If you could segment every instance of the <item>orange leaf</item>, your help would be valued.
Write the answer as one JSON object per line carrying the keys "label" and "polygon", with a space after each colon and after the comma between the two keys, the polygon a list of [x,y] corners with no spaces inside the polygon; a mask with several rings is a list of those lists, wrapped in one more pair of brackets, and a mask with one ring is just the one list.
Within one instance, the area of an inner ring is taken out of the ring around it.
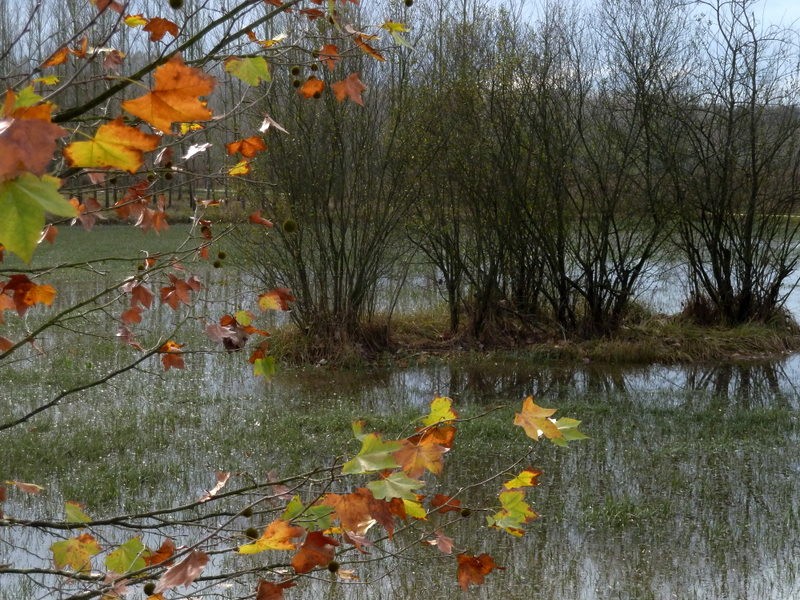
{"label": "orange leaf", "polygon": [[56,238],[58,234],[58,230],[56,226],[52,224],[47,224],[41,234],[40,241],[45,241],[51,244],[55,243]]}
{"label": "orange leaf", "polygon": [[177,24],[169,20],[159,17],[155,17],[150,19],[143,29],[145,31],[149,32],[150,36],[150,41],[159,41],[164,37],[166,33],[170,33],[174,37],[178,37],[179,29]]}
{"label": "orange leaf", "polygon": [[375,49],[366,42],[364,36],[359,34],[354,37],[354,41],[357,46],[364,52],[379,61],[386,61],[382,54]]}
{"label": "orange leaf", "polygon": [[333,83],[331,88],[337,100],[341,102],[347,98],[362,106],[364,105],[361,93],[368,88],[360,80],[358,73],[352,73],[344,80]]}
{"label": "orange leaf", "polygon": [[326,65],[330,71],[333,71],[337,63],[341,59],[337,46],[332,44],[325,44],[320,48],[318,59]]}
{"label": "orange leaf", "polygon": [[311,22],[317,19],[325,16],[325,12],[319,9],[315,8],[305,8],[300,10],[299,9],[299,13],[307,17]]}
{"label": "orange leaf", "polygon": [[0,120],[0,181],[14,178],[24,172],[31,172],[39,176],[45,173],[52,159],[57,139],[66,135],[67,131],[51,122],[52,104],[44,103],[28,107],[14,108],[16,97],[12,90],[6,93],[3,111],[4,118]]}
{"label": "orange leaf", "polygon": [[143,161],[143,152],[153,150],[159,145],[160,136],[145,133],[136,128],[125,125],[120,116],[113,121],[100,126],[91,140],[74,142],[67,146],[63,152],[68,161],[70,166],[97,168],[118,168],[134,174],[141,166]]}
{"label": "orange leaf", "polygon": [[323,81],[312,75],[298,89],[298,93],[305,98],[308,99],[313,97],[318,98],[324,89],[325,85]]}
{"label": "orange leaf", "polygon": [[416,478],[422,475],[426,469],[437,476],[443,470],[443,455],[450,449],[428,440],[421,440],[418,444],[407,439],[400,441],[403,445],[401,449],[392,454],[409,477]]}
{"label": "orange leaf", "polygon": [[137,306],[135,306],[128,309],[121,314],[120,319],[121,322],[126,325],[130,325],[141,322],[142,318],[141,316],[142,308]]}
{"label": "orange leaf", "polygon": [[326,494],[321,501],[321,505],[329,506],[334,509],[335,518],[339,520],[341,526],[346,532],[361,535],[365,534],[374,524],[378,523],[385,528],[391,539],[394,532],[394,515],[406,512],[401,508],[402,502],[399,498],[397,503],[376,499],[368,488],[358,488],[355,492],[348,494]]}
{"label": "orange leaf", "polygon": [[290,310],[288,303],[295,301],[295,298],[287,288],[275,288],[275,289],[260,295],[258,301],[259,307],[263,310],[280,310],[285,311]]}
{"label": "orange leaf", "polygon": [[430,503],[432,508],[439,508],[438,513],[456,512],[460,512],[462,508],[460,500],[441,494],[435,494]]}
{"label": "orange leaf", "polygon": [[79,58],[84,58],[87,56],[88,46],[88,39],[85,35],[81,40],[80,45],[73,48],[69,50],[70,53]]}
{"label": "orange leaf", "polygon": [[549,419],[558,409],[545,408],[537,406],[530,395],[523,402],[522,412],[515,414],[514,424],[522,427],[530,438],[537,440],[543,435],[549,439],[555,439],[563,437],[563,435],[554,422]]}
{"label": "orange leaf", "polygon": [[160,297],[162,302],[168,305],[176,311],[180,303],[188,305],[191,304],[190,291],[197,291],[203,287],[195,277],[184,280],[177,277],[169,273],[168,277],[171,282],[171,286],[162,287],[160,291]]}
{"label": "orange leaf", "polygon": [[55,52],[47,59],[43,62],[40,68],[44,69],[50,67],[60,65],[66,62],[70,51],[65,45]]}
{"label": "orange leaf", "polygon": [[26,275],[20,274],[16,274],[11,276],[7,282],[0,286],[0,293],[11,294],[15,308],[20,316],[23,316],[28,309],[36,304],[40,304],[51,305],[56,295],[56,289],[49,285],[38,285],[33,283]]}
{"label": "orange leaf", "polygon": [[297,584],[292,581],[283,582],[278,584],[262,580],[258,583],[256,600],[281,600],[284,598],[282,590],[293,587]]}
{"label": "orange leaf", "polygon": [[161,354],[161,360],[165,371],[167,371],[171,368],[184,369],[185,365],[182,355],[182,351],[179,349],[184,346],[171,340],[169,340],[159,348],[158,352]]}
{"label": "orange leaf", "polygon": [[216,80],[197,69],[186,66],[180,57],[176,55],[170,61],[156,69],[154,75],[154,85],[152,91],[145,95],[122,103],[122,109],[146,121],[164,133],[170,133],[173,122],[179,123],[209,120],[212,113],[198,97],[210,94],[214,87]]}
{"label": "orange leaf", "polygon": [[496,564],[493,558],[487,554],[482,554],[476,557],[463,552],[457,556],[458,567],[457,568],[457,576],[459,584],[463,591],[467,591],[470,584],[479,585],[484,583],[485,576],[495,569],[505,569]]}
{"label": "orange leaf", "polygon": [[269,228],[273,227],[273,223],[269,220],[261,216],[261,211],[259,210],[254,212],[249,215],[249,222],[255,224],[259,224]]}
{"label": "orange leaf", "polygon": [[293,525],[287,521],[280,519],[276,519],[267,526],[260,538],[251,543],[240,546],[238,550],[240,554],[253,554],[269,550],[294,550],[298,546],[291,540],[302,536],[305,531],[302,527]]}
{"label": "orange leaf", "polygon": [[226,144],[226,148],[228,155],[232,155],[238,152],[245,158],[252,158],[260,152],[264,151],[268,148],[262,138],[258,136],[252,136],[247,138]]}
{"label": "orange leaf", "polygon": [[169,539],[165,539],[158,550],[149,553],[143,556],[144,561],[148,566],[157,565],[162,563],[166,566],[170,565],[169,559],[174,555],[176,548],[175,543]]}
{"label": "orange leaf", "polygon": [[340,544],[334,539],[326,536],[321,532],[315,531],[308,533],[304,542],[299,551],[292,559],[291,563],[296,573],[301,574],[309,572],[318,566],[326,566],[333,560],[335,553],[335,547]]}
{"label": "orange leaf", "polygon": [[124,8],[120,3],[115,0],[90,0],[93,5],[97,6],[99,12],[103,12],[107,9],[110,9],[122,15]]}

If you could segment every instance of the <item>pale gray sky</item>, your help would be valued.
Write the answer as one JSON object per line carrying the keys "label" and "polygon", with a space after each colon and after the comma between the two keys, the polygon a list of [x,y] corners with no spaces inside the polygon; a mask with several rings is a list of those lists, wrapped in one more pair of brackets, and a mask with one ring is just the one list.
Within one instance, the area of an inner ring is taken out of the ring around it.
{"label": "pale gray sky", "polygon": [[783,25],[789,25],[795,22],[800,26],[800,0],[761,0],[760,5],[762,6],[764,23],[768,22],[776,24],[782,22]]}

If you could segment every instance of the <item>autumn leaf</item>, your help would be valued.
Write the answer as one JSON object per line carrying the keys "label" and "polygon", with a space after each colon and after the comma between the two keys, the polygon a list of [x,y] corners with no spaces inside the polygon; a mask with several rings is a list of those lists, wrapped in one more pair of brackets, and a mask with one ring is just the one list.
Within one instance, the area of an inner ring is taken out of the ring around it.
{"label": "autumn leaf", "polygon": [[371,56],[377,60],[382,62],[386,60],[381,53],[367,43],[366,38],[363,34],[357,34],[353,39],[355,44],[365,53]]}
{"label": "autumn leaf", "polygon": [[333,517],[339,521],[343,530],[348,533],[352,532],[358,535],[363,535],[374,525],[379,522],[387,531],[391,537],[394,530],[394,519],[387,502],[376,499],[372,492],[366,488],[358,488],[355,492],[347,494],[338,494],[330,493],[325,495],[320,502],[320,505],[333,508],[334,512]]}
{"label": "autumn leaf", "polygon": [[112,572],[120,574],[124,574],[142,569],[147,566],[144,556],[147,552],[147,549],[139,537],[134,537],[121,545],[107,555],[105,561],[106,567]]}
{"label": "autumn leaf", "polygon": [[285,134],[289,134],[287,130],[268,115],[265,115],[259,128],[259,132],[266,133],[270,128],[274,128],[279,131]]}
{"label": "autumn leaf", "polygon": [[394,457],[406,474],[410,477],[420,477],[426,469],[435,475],[440,474],[444,466],[443,456],[449,449],[434,442],[423,440],[417,444],[407,439],[401,441],[403,447],[394,453]]}
{"label": "autumn leaf", "polygon": [[257,346],[251,354],[248,360],[253,366],[253,372],[255,376],[261,376],[270,379],[275,373],[277,369],[274,358],[268,354],[269,345],[267,341],[264,341]]}
{"label": "autumn leaf", "polygon": [[283,590],[293,587],[296,585],[293,581],[287,581],[280,583],[276,583],[268,582],[264,580],[260,580],[257,589],[256,600],[281,600],[284,598],[283,594]]}
{"label": "autumn leaf", "polygon": [[215,80],[198,69],[186,66],[180,57],[176,55],[170,61],[156,69],[154,75],[154,85],[151,92],[141,97],[123,102],[121,107],[128,112],[146,121],[164,133],[170,133],[173,122],[181,123],[207,120],[211,118],[212,113],[198,97],[211,94],[215,84]]}
{"label": "autumn leaf", "polygon": [[559,446],[567,446],[568,442],[586,439],[590,437],[577,429],[581,422],[581,421],[572,418],[562,417],[555,421],[556,426],[563,436],[559,438],[551,439],[551,442]]}
{"label": "autumn leaf", "polygon": [[337,100],[341,102],[347,98],[363,107],[364,105],[361,93],[368,88],[360,81],[358,73],[352,73],[344,80],[333,83],[331,88]]}
{"label": "autumn leaf", "polygon": [[237,176],[246,175],[251,172],[251,167],[249,161],[245,160],[242,160],[228,170],[228,174],[232,176]]}
{"label": "autumn leaf", "polygon": [[150,34],[150,41],[160,41],[168,32],[174,37],[178,37],[179,29],[177,24],[169,20],[159,17],[152,17],[142,29]]}
{"label": "autumn leaf", "polygon": [[254,88],[262,82],[271,82],[271,76],[268,63],[264,58],[260,56],[243,58],[235,57],[230,58],[225,61],[225,70]]}
{"label": "autumn leaf", "polygon": [[457,413],[452,408],[452,399],[445,397],[436,397],[431,401],[429,413],[422,420],[423,425],[428,426],[450,423],[458,417]]}
{"label": "autumn leaf", "polygon": [[25,493],[36,495],[43,491],[45,488],[37,484],[27,482],[23,482],[14,480],[6,480],[5,484],[9,486],[14,487],[19,490]]}
{"label": "autumn leaf", "polygon": [[41,64],[40,68],[43,69],[64,64],[67,60],[70,53],[68,48],[64,46],[60,48]]}
{"label": "autumn leaf", "polygon": [[258,136],[253,136],[239,140],[226,144],[226,150],[229,156],[238,153],[246,158],[252,158],[261,152],[265,151],[268,148],[262,138]]}
{"label": "autumn leaf", "polygon": [[325,64],[330,71],[334,70],[337,64],[341,59],[337,45],[331,44],[325,44],[319,49],[318,60]]}
{"label": "autumn leaf", "polygon": [[[67,134],[66,130],[50,122],[50,108],[46,107],[44,113],[35,109],[5,110],[5,118],[0,119],[0,181],[12,179],[22,174],[43,175],[47,170],[57,146],[57,140]],[[10,91],[6,99],[8,104]]]}
{"label": "autumn leaf", "polygon": [[[288,34],[284,32],[268,40],[259,40],[255,34],[251,29],[246,32],[247,37],[253,42],[258,44],[265,48],[270,48],[276,45],[284,40],[288,37]],[[279,0],[278,0],[277,5],[280,6],[281,4]],[[290,8],[287,12],[291,12]]]}
{"label": "autumn leaf", "polygon": [[339,546],[339,542],[332,538],[325,536],[322,532],[316,531],[308,533],[298,553],[292,557],[291,564],[296,573],[301,574],[311,572],[316,566],[327,566],[333,559],[335,555],[335,548]]}
{"label": "autumn leaf", "polygon": [[148,23],[148,19],[141,14],[134,14],[125,16],[124,21],[125,25],[132,28],[142,27]]}
{"label": "autumn leaf", "polygon": [[198,291],[203,287],[198,279],[193,276],[185,280],[178,277],[172,274],[167,274],[172,285],[161,287],[160,292],[161,302],[170,306],[173,310],[177,310],[180,303],[187,305],[191,305],[191,300],[190,295],[192,291]]}
{"label": "autumn leaf", "polygon": [[63,152],[70,166],[77,167],[102,168],[115,168],[127,171],[133,174],[141,167],[143,160],[143,152],[151,151],[158,147],[160,139],[157,135],[145,133],[136,128],[125,125],[120,116],[113,121],[100,126],[91,140],[74,142],[67,146]]}
{"label": "autumn leaf", "polygon": [[322,530],[326,530],[330,528],[332,521],[334,510],[332,506],[324,505],[320,505],[304,506],[299,496],[295,495],[287,504],[281,519],[299,524],[308,531]]}
{"label": "autumn leaf", "polygon": [[215,473],[216,481],[216,485],[210,490],[205,493],[198,501],[203,503],[214,498],[219,491],[223,489],[230,477],[231,473],[223,471],[218,471]]}
{"label": "autumn leaf", "polygon": [[411,478],[403,472],[393,472],[389,476],[376,481],[369,482],[367,486],[372,492],[377,499],[389,500],[393,498],[416,500],[416,493],[413,491],[425,486],[424,482],[416,479]]}
{"label": "autumn leaf", "polygon": [[430,503],[432,508],[437,509],[439,513],[455,512],[459,512],[463,509],[460,500],[441,494],[435,494]]}
{"label": "autumn leaf", "polygon": [[77,217],[75,208],[59,194],[60,179],[45,175],[38,177],[30,173],[24,173],[15,179],[0,182],[0,243],[8,250],[12,251],[25,261],[29,262],[37,245],[40,234],[45,224],[45,212],[66,217]]}
{"label": "autumn leaf", "polygon": [[509,490],[537,486],[538,484],[538,477],[543,474],[541,470],[531,469],[525,469],[518,475],[512,479],[504,483],[503,487]]}
{"label": "autumn leaf", "polygon": [[523,403],[522,412],[515,414],[514,424],[523,428],[528,436],[534,440],[538,441],[541,435],[551,440],[563,437],[563,435],[556,425],[549,417],[553,415],[557,409],[543,408],[535,404],[532,397],[528,396]]}
{"label": "autumn leaf", "polygon": [[101,549],[94,537],[87,532],[76,537],[53,543],[50,548],[53,555],[54,562],[57,568],[62,569],[66,567],[70,567],[77,572],[87,572],[91,570],[91,557],[99,553]]}
{"label": "autumn leaf", "polygon": [[115,0],[90,0],[91,3],[96,6],[99,12],[103,12],[107,9],[109,9],[120,14],[122,14],[124,10],[124,6]]}
{"label": "autumn leaf", "polygon": [[437,547],[442,553],[447,554],[451,554],[453,549],[453,540],[437,529],[434,533],[435,536],[434,539],[426,540],[426,543]]}
{"label": "autumn leaf", "polygon": [[42,285],[33,283],[25,274],[14,274],[6,282],[0,285],[0,294],[10,295],[13,301],[15,309],[20,316],[23,316],[29,308],[37,304],[51,305],[56,295],[56,290],[51,286],[46,284]]}
{"label": "autumn leaf", "polygon": [[314,98],[314,97],[318,98],[324,89],[325,85],[323,81],[312,75],[298,88],[298,93],[303,97],[307,99]]}
{"label": "autumn leaf", "polygon": [[188,556],[181,562],[169,568],[159,580],[154,591],[155,594],[180,586],[189,587],[202,572],[209,560],[208,554],[198,550],[192,550]]}
{"label": "autumn leaf", "polygon": [[175,554],[176,547],[174,542],[169,539],[165,539],[157,550],[146,552],[143,558],[147,566],[150,566],[162,564],[169,565],[170,563],[169,559]]}
{"label": "autumn leaf", "polygon": [[380,27],[390,33],[395,42],[399,45],[411,48],[411,45],[401,34],[409,31],[408,27],[401,23],[387,20]]}
{"label": "autumn leaf", "polygon": [[373,472],[395,468],[399,466],[394,454],[403,446],[397,441],[384,441],[379,433],[371,433],[363,436],[361,449],[357,455],[343,465],[342,474],[357,474]]}
{"label": "autumn leaf", "polygon": [[65,504],[65,520],[70,523],[89,523],[92,519],[84,511],[85,506],[75,501],[67,501]]}
{"label": "autumn leaf", "polygon": [[184,346],[172,340],[169,340],[160,347],[158,351],[161,355],[161,361],[165,371],[167,371],[171,368],[181,369],[185,369],[185,363],[180,349]]}
{"label": "autumn leaf", "polygon": [[258,300],[258,304],[261,310],[278,310],[285,311],[290,310],[288,302],[294,302],[295,298],[287,288],[276,288],[268,292],[259,295]]}
{"label": "autumn leaf", "polygon": [[501,492],[498,496],[502,506],[501,510],[491,516],[487,516],[487,523],[490,527],[504,530],[508,533],[516,537],[521,537],[524,533],[522,526],[538,517],[525,500],[525,494],[524,490],[514,489]]}
{"label": "autumn leaf", "polygon": [[268,550],[294,550],[297,546],[291,540],[302,536],[306,531],[301,527],[293,525],[288,522],[281,519],[277,519],[266,527],[261,537],[252,543],[243,545],[238,548],[239,554],[253,554],[262,552]]}
{"label": "autumn leaf", "polygon": [[457,555],[457,578],[460,586],[463,591],[467,591],[470,585],[480,585],[484,583],[485,577],[495,569],[505,569],[497,565],[493,558],[489,555],[484,553],[476,557],[465,553]]}
{"label": "autumn leaf", "polygon": [[261,211],[259,210],[250,214],[248,218],[249,222],[255,224],[259,224],[269,228],[273,227],[273,222],[261,216]]}

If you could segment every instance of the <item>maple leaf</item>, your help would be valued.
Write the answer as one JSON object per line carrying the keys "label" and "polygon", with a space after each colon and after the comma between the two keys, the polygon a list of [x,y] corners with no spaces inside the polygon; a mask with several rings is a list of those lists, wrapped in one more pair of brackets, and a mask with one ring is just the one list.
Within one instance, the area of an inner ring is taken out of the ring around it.
{"label": "maple leaf", "polygon": [[154,150],[159,145],[160,137],[153,134],[147,134],[136,128],[125,125],[120,116],[113,121],[100,126],[91,140],[74,142],[68,145],[63,152],[70,166],[96,168],[115,168],[134,173],[141,167],[143,160],[143,152]]}
{"label": "maple leaf", "polygon": [[318,98],[321,94],[325,86],[324,82],[312,74],[298,89],[298,93],[304,98],[309,99],[314,97]]}
{"label": "maple leaf", "polygon": [[259,132],[265,133],[272,127],[284,133],[284,134],[288,134],[288,131],[268,115],[265,115],[259,128]]}
{"label": "maple leaf", "polygon": [[37,484],[27,482],[23,482],[14,480],[6,480],[5,483],[6,485],[14,487],[19,490],[26,493],[35,495],[41,493],[45,488]]}
{"label": "maple leaf", "polygon": [[216,485],[210,490],[205,493],[198,501],[203,503],[214,498],[219,491],[225,486],[230,477],[231,473],[223,471],[218,471],[215,473],[216,481]]}
{"label": "maple leaf", "polygon": [[176,549],[175,543],[169,539],[165,539],[157,550],[144,553],[144,559],[147,566],[163,564],[167,565],[171,564],[169,560],[174,554]]}
{"label": "maple leaf", "polygon": [[295,298],[287,288],[276,288],[268,292],[259,295],[258,300],[258,304],[261,310],[280,310],[285,311],[290,310],[288,303],[295,301]]}
{"label": "maple leaf", "polygon": [[67,61],[69,54],[69,49],[65,45],[55,52],[39,66],[43,69],[63,64]]}
{"label": "maple leaf", "polygon": [[566,417],[562,417],[555,421],[555,425],[562,434],[563,437],[551,439],[551,442],[560,446],[567,446],[568,442],[586,439],[589,437],[577,429],[581,422],[582,421]]}
{"label": "maple leaf", "polygon": [[331,71],[335,70],[336,65],[341,59],[337,45],[331,44],[325,44],[320,49],[318,55],[318,60],[327,66],[327,68]]}
{"label": "maple leaf", "polygon": [[0,181],[0,243],[7,249],[13,252],[25,261],[29,263],[38,242],[40,234],[45,224],[45,212],[67,217],[76,217],[76,209],[57,192],[61,181],[56,178],[46,175],[38,177],[30,173],[24,173],[9,181]]}
{"label": "maple leaf", "polygon": [[181,562],[171,567],[162,575],[155,588],[154,593],[158,594],[169,589],[179,586],[189,587],[202,572],[209,560],[209,556],[204,552],[197,550],[192,550],[188,556]]}
{"label": "maple leaf", "polygon": [[150,41],[160,41],[168,32],[174,37],[178,37],[179,29],[177,24],[169,20],[159,17],[152,17],[142,29],[150,34]]}
{"label": "maple leaf", "polygon": [[[0,119],[0,181],[12,179],[24,173],[43,175],[46,171],[56,149],[57,140],[67,134],[66,130],[50,121],[50,107],[46,106],[44,112],[33,110],[5,110],[5,118]],[[6,97],[6,105],[13,96],[10,91]]]}
{"label": "maple leaf", "polygon": [[50,548],[56,567],[62,569],[66,567],[70,567],[77,572],[88,572],[91,568],[91,557],[99,553],[101,549],[94,537],[87,533],[85,533],[76,537],[53,543]]}
{"label": "maple leaf", "polygon": [[135,28],[144,26],[148,23],[148,19],[141,14],[125,15],[124,22],[128,27]]}
{"label": "maple leaf", "polygon": [[503,487],[509,490],[536,486],[538,485],[538,477],[543,474],[541,470],[531,469],[525,469],[517,476],[503,484]]}
{"label": "maple leaf", "polygon": [[134,537],[121,545],[107,555],[105,562],[106,567],[111,571],[119,574],[123,574],[142,569],[147,566],[144,556],[147,550],[139,537]]}
{"label": "maple leaf", "polygon": [[446,448],[452,448],[456,432],[456,428],[451,425],[437,425],[419,428],[417,433],[407,439],[411,442],[419,444],[426,443],[434,443],[442,446]]}
{"label": "maple leaf", "polygon": [[435,546],[444,554],[451,554],[453,547],[453,540],[437,529],[434,533],[435,537],[433,539],[425,541],[429,544]]}
{"label": "maple leaf", "polygon": [[362,437],[362,447],[358,454],[343,465],[342,474],[348,474],[367,473],[391,469],[399,466],[398,462],[394,455],[403,445],[398,441],[384,441],[379,433],[371,433]]}
{"label": "maple leaf", "polygon": [[97,7],[99,12],[103,12],[107,9],[109,9],[120,14],[122,14],[124,10],[124,6],[115,0],[90,0],[91,3]]}
{"label": "maple leaf", "polygon": [[[334,512],[334,518],[339,520],[341,526],[345,531],[363,535],[378,521],[372,513],[374,497],[371,491],[365,488],[360,488],[351,494],[336,494],[332,493],[326,494],[320,502],[321,505],[332,508]],[[393,531],[393,524],[390,520],[389,526]]]}
{"label": "maple leaf", "polygon": [[508,533],[517,537],[523,536],[524,532],[522,526],[538,517],[525,500],[525,491],[517,489],[500,492],[499,497],[502,506],[501,510],[491,516],[487,516],[487,522],[490,527],[504,530]]}
{"label": "maple leaf", "polygon": [[325,12],[320,9],[314,8],[305,8],[298,11],[300,15],[301,14],[307,17],[311,22],[317,19],[325,16]]}
{"label": "maple leaf", "polygon": [[280,583],[276,583],[268,582],[264,580],[260,580],[258,584],[256,595],[256,600],[281,600],[284,598],[283,594],[283,590],[293,587],[296,585],[294,581],[288,581]]}
{"label": "maple leaf", "polygon": [[327,566],[333,559],[335,555],[335,548],[339,546],[339,542],[332,538],[325,536],[322,532],[314,531],[308,533],[298,553],[292,557],[291,564],[296,573],[301,574],[309,572],[318,566]]}
{"label": "maple leaf", "polygon": [[77,502],[71,501],[67,501],[65,504],[65,520],[70,523],[86,523],[92,520],[84,511],[85,506]]}
{"label": "maple leaf", "polygon": [[403,472],[393,472],[389,476],[376,481],[369,482],[367,486],[372,492],[377,499],[383,499],[388,500],[394,498],[416,500],[416,495],[414,491],[424,486],[424,482],[411,478]]}
{"label": "maple leaf", "polygon": [[431,401],[429,413],[422,420],[423,425],[428,426],[450,423],[458,417],[457,413],[452,408],[452,400],[448,397],[436,397]]}
{"label": "maple leaf", "polygon": [[420,477],[426,469],[435,475],[440,474],[444,466],[443,455],[450,449],[433,442],[428,439],[415,443],[407,439],[401,441],[403,447],[394,453],[394,457],[409,477]]}
{"label": "maple leaf", "polygon": [[178,277],[172,274],[167,274],[172,285],[161,287],[160,292],[161,302],[167,304],[176,311],[180,303],[191,305],[190,293],[193,291],[198,291],[203,287],[198,279],[193,276],[185,280]]}
{"label": "maple leaf", "polygon": [[341,102],[347,98],[363,107],[364,105],[361,93],[368,88],[360,81],[358,73],[352,73],[345,79],[332,84],[331,88],[337,100]]}
{"label": "maple leaf", "polygon": [[237,176],[249,174],[251,171],[251,167],[249,161],[245,160],[242,160],[228,170],[228,174],[232,176]]}
{"label": "maple leaf", "polygon": [[[261,211],[259,210],[250,214],[248,218],[249,222],[255,224],[259,224],[269,228],[273,227],[273,222],[261,216]],[[292,297],[292,302],[294,299]]]}
{"label": "maple leaf", "polygon": [[158,351],[161,355],[161,360],[165,371],[167,371],[171,368],[181,369],[185,369],[185,363],[180,349],[184,346],[171,340],[169,340],[160,347]]}
{"label": "maple leaf", "polygon": [[262,376],[269,380],[276,372],[276,367],[274,357],[268,355],[269,343],[264,341],[258,345],[252,353],[248,360],[253,366],[253,372],[255,376]]}
{"label": "maple leaf", "polygon": [[366,42],[367,35],[359,34],[353,38],[356,45],[365,53],[371,56],[377,60],[382,62],[386,60],[385,59],[382,54]]}
{"label": "maple leaf", "polygon": [[528,436],[537,442],[542,434],[549,439],[556,439],[564,436],[556,425],[549,417],[553,415],[557,409],[543,408],[535,404],[532,397],[528,396],[523,403],[522,412],[515,414],[514,424],[523,428]]}
{"label": "maple leaf", "polygon": [[229,156],[238,153],[247,158],[252,158],[261,152],[265,151],[268,148],[262,138],[258,136],[253,136],[239,140],[226,144],[226,150]]}
{"label": "maple leaf", "polygon": [[154,71],[154,86],[148,94],[122,103],[122,109],[146,121],[164,133],[170,133],[173,122],[179,123],[209,120],[212,113],[198,97],[211,94],[215,84],[214,78],[197,69],[185,65],[181,58],[176,55],[171,60]]}
{"label": "maple leaf", "polygon": [[435,494],[430,503],[432,508],[438,509],[438,512],[442,513],[453,512],[460,512],[462,508],[460,500],[441,494]]}
{"label": "maple leaf", "polygon": [[230,58],[225,61],[225,70],[252,87],[256,87],[263,81],[267,83],[271,81],[271,76],[268,63],[262,56],[248,57],[243,58],[235,57]]}
{"label": "maple leaf", "polygon": [[386,21],[379,27],[389,32],[396,44],[412,48],[411,44],[400,34],[409,31],[408,27],[404,24],[392,21]]}
{"label": "maple leaf", "polygon": [[465,553],[457,555],[457,577],[459,584],[463,591],[467,591],[470,584],[476,585],[480,585],[484,583],[485,577],[495,569],[506,569],[497,565],[493,558],[489,555],[484,553],[476,557]]}
{"label": "maple leaf", "polygon": [[281,519],[297,523],[301,523],[304,528],[309,531],[320,530],[325,530],[330,528],[334,511],[333,507],[326,505],[322,505],[304,506],[299,496],[295,495],[287,504]]}
{"label": "maple leaf", "polygon": [[58,234],[58,229],[55,225],[51,224],[47,224],[41,234],[39,239],[39,243],[46,241],[50,244],[54,244]]}
{"label": "maple leaf", "polygon": [[23,316],[28,309],[37,304],[51,305],[56,295],[56,290],[52,286],[35,284],[25,274],[14,274],[4,284],[0,285],[0,293],[11,295],[14,305],[19,315]]}
{"label": "maple leaf", "polygon": [[[253,42],[258,44],[265,48],[269,48],[276,45],[287,38],[288,34],[284,32],[268,40],[259,40],[255,34],[252,30],[247,30],[246,34],[249,39]],[[281,4],[279,1],[278,3],[279,7]],[[290,8],[287,12],[291,12]]]}
{"label": "maple leaf", "polygon": [[237,551],[241,554],[253,554],[262,552],[266,550],[294,550],[297,546],[291,540],[302,536],[305,532],[303,528],[292,524],[281,519],[277,519],[268,525],[259,539],[252,543],[240,546]]}

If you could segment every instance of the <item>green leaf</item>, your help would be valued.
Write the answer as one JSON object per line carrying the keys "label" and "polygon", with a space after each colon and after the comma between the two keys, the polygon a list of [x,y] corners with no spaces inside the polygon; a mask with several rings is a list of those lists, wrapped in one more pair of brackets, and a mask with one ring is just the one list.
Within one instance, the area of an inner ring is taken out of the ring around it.
{"label": "green leaf", "polygon": [[430,413],[422,420],[423,425],[428,426],[434,425],[440,423],[446,423],[456,419],[457,415],[452,409],[452,400],[447,397],[436,397],[431,403]]}
{"label": "green leaf", "polygon": [[406,514],[408,516],[416,519],[423,520],[427,519],[427,512],[423,505],[419,502],[415,500],[404,499],[403,498],[403,502]]}
{"label": "green leaf", "polygon": [[571,418],[564,417],[555,421],[555,425],[562,434],[562,437],[549,440],[555,444],[563,447],[567,446],[568,442],[586,439],[590,437],[577,429],[581,422],[581,421]]}
{"label": "green leaf", "polygon": [[85,533],[73,538],[53,543],[50,548],[53,554],[54,562],[57,568],[62,569],[66,567],[70,567],[77,572],[88,572],[91,568],[91,557],[97,554],[101,551],[100,547],[94,538],[89,533]]}
{"label": "green leaf", "polygon": [[92,520],[83,510],[82,504],[72,501],[68,501],[65,503],[66,521],[72,523],[86,523]]}
{"label": "green leaf", "polygon": [[0,242],[10,251],[16,254],[26,262],[30,262],[45,223],[45,211],[61,216],[72,217],[78,216],[75,208],[61,196],[58,190],[61,181],[54,177],[46,175],[39,177],[29,173],[24,173],[17,178],[0,183]]}
{"label": "green leaf", "polygon": [[342,474],[352,474],[372,472],[395,468],[399,466],[393,454],[403,446],[399,441],[383,441],[380,435],[375,432],[362,436],[362,447],[358,455],[343,465]]}
{"label": "green leaf", "polygon": [[383,479],[368,483],[367,486],[372,492],[375,498],[379,499],[388,500],[395,498],[399,498],[412,501],[417,501],[417,496],[414,491],[425,486],[423,481],[409,478],[403,471],[398,471]]}
{"label": "green leaf", "polygon": [[19,92],[16,97],[14,103],[14,109],[30,107],[40,103],[43,99],[40,95],[36,94],[32,85],[26,87]]}
{"label": "green leaf", "polygon": [[235,76],[249,85],[254,87],[259,85],[261,81],[270,82],[271,77],[267,61],[261,56],[254,57],[238,58],[236,57],[228,59],[225,63],[225,70]]}
{"label": "green leaf", "polygon": [[322,531],[330,528],[332,523],[332,515],[334,511],[332,507],[324,505],[304,506],[299,496],[295,495],[287,505],[281,519],[286,521],[290,521],[299,525],[310,531]]}
{"label": "green leaf", "polygon": [[253,362],[253,372],[255,376],[262,376],[269,380],[277,372],[277,368],[275,360],[273,356],[265,356],[267,357],[255,359]]}
{"label": "green leaf", "polygon": [[146,562],[143,556],[149,552],[145,545],[141,542],[140,538],[136,537],[129,540],[108,554],[105,560],[105,565],[109,570],[119,574],[123,574],[142,569],[146,567]]}
{"label": "green leaf", "polygon": [[501,529],[514,536],[519,537],[524,534],[523,525],[538,517],[525,500],[525,492],[521,490],[502,491],[499,495],[502,509],[494,515],[487,517],[487,522],[490,527]]}

